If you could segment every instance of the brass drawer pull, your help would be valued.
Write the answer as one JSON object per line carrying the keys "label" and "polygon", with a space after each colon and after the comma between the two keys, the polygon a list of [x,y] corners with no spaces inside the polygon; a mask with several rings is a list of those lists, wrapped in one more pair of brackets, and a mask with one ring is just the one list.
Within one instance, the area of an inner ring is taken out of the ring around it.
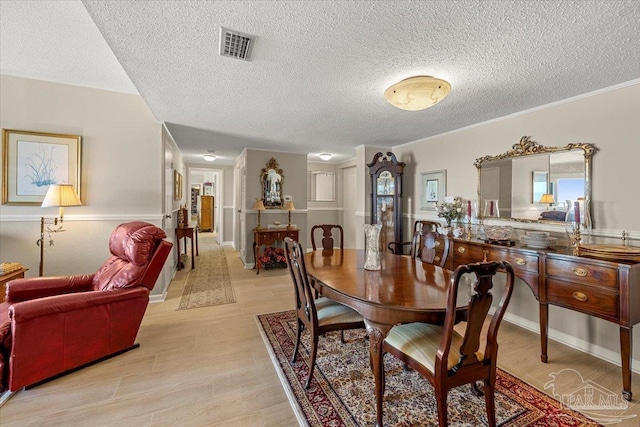
{"label": "brass drawer pull", "polygon": [[460,246],[459,248],[458,246],[458,251],[460,254],[464,254],[466,252],[466,248],[462,246]]}
{"label": "brass drawer pull", "polygon": [[440,262],[441,258],[439,256],[435,256],[434,258],[434,262]]}
{"label": "brass drawer pull", "polygon": [[577,292],[577,291],[572,294],[573,298],[578,301],[585,302],[588,300],[588,296],[585,294],[581,292]]}
{"label": "brass drawer pull", "polygon": [[435,241],[435,247],[439,247],[441,243],[439,242],[441,241]]}
{"label": "brass drawer pull", "polygon": [[526,260],[522,258],[515,258],[514,260],[517,265],[524,266],[526,264]]}
{"label": "brass drawer pull", "polygon": [[586,269],[579,267],[577,267],[573,269],[573,273],[578,276],[581,277],[585,277],[588,275],[588,271]]}

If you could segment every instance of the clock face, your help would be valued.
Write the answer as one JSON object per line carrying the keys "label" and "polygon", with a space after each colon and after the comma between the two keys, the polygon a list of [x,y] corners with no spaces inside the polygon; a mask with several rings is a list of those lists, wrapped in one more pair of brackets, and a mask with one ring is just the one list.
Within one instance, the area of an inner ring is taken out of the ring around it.
{"label": "clock face", "polygon": [[395,194],[394,179],[392,175],[389,171],[384,171],[378,176],[377,181],[377,191],[378,195],[391,195]]}

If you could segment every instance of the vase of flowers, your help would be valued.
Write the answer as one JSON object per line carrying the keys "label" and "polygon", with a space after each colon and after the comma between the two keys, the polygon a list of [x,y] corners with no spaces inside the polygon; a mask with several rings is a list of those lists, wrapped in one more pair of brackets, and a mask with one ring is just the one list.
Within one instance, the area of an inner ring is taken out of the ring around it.
{"label": "vase of flowers", "polygon": [[259,261],[262,267],[266,270],[284,268],[287,266],[284,251],[284,249],[280,248],[276,248],[268,246],[263,254],[259,257]]}
{"label": "vase of flowers", "polygon": [[444,218],[446,222],[446,227],[450,230],[453,222],[457,222],[462,219],[463,215],[463,205],[461,197],[446,197],[444,201],[436,203],[436,208],[438,212],[438,217]]}

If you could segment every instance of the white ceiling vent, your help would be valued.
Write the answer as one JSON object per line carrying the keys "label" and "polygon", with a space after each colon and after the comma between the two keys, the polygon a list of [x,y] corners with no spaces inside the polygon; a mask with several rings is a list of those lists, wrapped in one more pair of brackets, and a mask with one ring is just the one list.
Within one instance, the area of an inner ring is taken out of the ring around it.
{"label": "white ceiling vent", "polygon": [[220,48],[219,55],[243,60],[250,61],[251,53],[257,37],[252,35],[243,33],[226,28],[222,27],[220,29]]}

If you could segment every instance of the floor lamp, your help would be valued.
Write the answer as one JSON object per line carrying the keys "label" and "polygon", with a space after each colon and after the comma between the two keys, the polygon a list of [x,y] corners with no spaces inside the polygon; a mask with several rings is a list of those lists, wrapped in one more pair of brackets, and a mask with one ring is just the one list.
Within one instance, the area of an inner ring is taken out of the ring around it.
{"label": "floor lamp", "polygon": [[[45,225],[54,225],[63,224],[64,207],[71,206],[78,206],[82,205],[72,185],[70,184],[54,184],[49,187],[42,204],[41,207],[59,207],[59,217],[51,218],[41,217],[40,226],[40,237],[36,243],[40,248],[39,277],[42,277],[44,272],[44,247]],[[61,226],[56,229],[47,228],[47,233],[54,233],[64,231]],[[50,245],[53,245],[53,240],[50,240]]]}

